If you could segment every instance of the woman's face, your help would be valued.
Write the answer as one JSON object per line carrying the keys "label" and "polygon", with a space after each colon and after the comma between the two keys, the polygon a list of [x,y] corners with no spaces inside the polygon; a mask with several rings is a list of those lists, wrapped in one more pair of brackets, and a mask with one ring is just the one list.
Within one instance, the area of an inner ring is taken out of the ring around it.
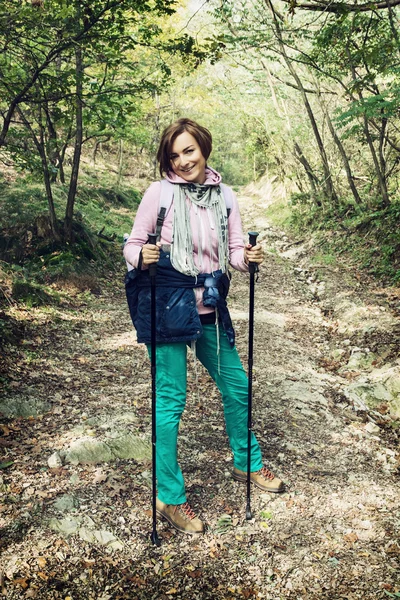
{"label": "woman's face", "polygon": [[170,158],[171,167],[175,174],[190,182],[203,184],[206,178],[205,172],[206,166],[206,161],[202,153],[199,145],[195,138],[190,133],[186,131],[177,136],[173,143]]}

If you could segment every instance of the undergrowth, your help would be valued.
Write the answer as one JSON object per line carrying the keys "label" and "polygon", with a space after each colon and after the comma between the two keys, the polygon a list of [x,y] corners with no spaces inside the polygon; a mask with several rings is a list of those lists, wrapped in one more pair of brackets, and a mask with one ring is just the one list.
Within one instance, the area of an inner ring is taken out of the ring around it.
{"label": "undergrowth", "polygon": [[[350,201],[343,201],[337,206],[327,205],[320,207],[310,203],[308,196],[303,194],[293,194],[289,204],[275,203],[267,209],[267,214],[276,225],[289,229],[298,235],[313,233],[316,239],[322,261],[331,264],[337,259],[352,265],[389,284],[396,285],[400,284],[400,201],[393,201],[389,207],[369,206],[360,206]],[[288,217],[288,207],[291,213]]]}
{"label": "undergrowth", "polygon": [[[66,287],[70,293],[73,287],[79,292],[99,292],[99,281],[106,273],[115,272],[122,264],[121,248],[123,233],[130,231],[134,213],[140,200],[139,192],[130,188],[117,188],[105,179],[82,177],[75,204],[74,241],[70,244],[53,241],[50,231],[45,191],[42,185],[26,177],[21,177],[12,182],[0,181],[0,306],[5,307],[14,302],[22,303],[29,307],[63,302]],[[68,187],[60,185],[53,185],[54,199],[57,217],[61,228]]]}

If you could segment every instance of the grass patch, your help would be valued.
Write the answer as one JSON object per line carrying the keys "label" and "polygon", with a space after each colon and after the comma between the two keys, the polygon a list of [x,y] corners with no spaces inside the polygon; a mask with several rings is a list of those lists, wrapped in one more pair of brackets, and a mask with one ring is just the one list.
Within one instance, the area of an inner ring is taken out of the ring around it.
{"label": "grass patch", "polygon": [[332,265],[339,261],[343,261],[356,268],[365,270],[371,275],[389,284],[396,285],[400,284],[400,200],[394,200],[390,206],[385,208],[360,206],[351,201],[342,200],[341,205],[333,207],[325,205],[321,207],[311,204],[309,198],[304,195],[297,194],[292,197],[290,206],[291,212],[289,227],[282,216],[281,225],[301,235],[308,235],[313,234],[316,238],[319,250],[314,260],[326,265]]}
{"label": "grass patch", "polygon": [[320,264],[328,266],[336,265],[337,263],[337,257],[334,253],[330,252],[323,253],[319,252],[313,256],[313,261],[312,259],[313,264]]}
{"label": "grass patch", "polygon": [[[0,261],[5,283],[0,283],[0,306],[7,306],[12,300],[30,307],[55,304],[61,302],[64,294],[59,293],[66,286],[73,287],[82,293],[87,290],[94,292],[99,290],[98,280],[106,273],[115,272],[123,262],[121,254],[123,234],[131,230],[134,215],[141,198],[138,191],[126,186],[117,188],[114,181],[108,181],[106,175],[98,177],[82,175],[76,198],[73,230],[75,239],[71,244],[55,242],[51,236],[48,218],[48,208],[44,186],[28,177],[21,177],[13,182],[0,181]],[[57,218],[62,226],[68,190],[67,185],[53,184],[54,200]]]}
{"label": "grass patch", "polygon": [[[90,230],[97,231],[105,227],[105,232],[119,234],[132,226],[133,214],[136,210],[141,198],[139,192],[131,188],[123,188],[117,189],[113,186],[108,187],[106,181],[99,181],[95,183],[83,179],[78,188],[75,206],[75,213],[77,217],[85,222]],[[17,228],[21,231],[32,227],[37,217],[48,212],[48,206],[44,186],[29,179],[20,178],[14,183],[0,182],[0,220],[3,231]],[[54,201],[57,218],[63,220],[68,190],[67,185],[53,184]]]}
{"label": "grass patch", "polygon": [[275,226],[290,229],[292,224],[292,209],[288,202],[282,199],[280,199],[268,206],[266,210],[266,215],[268,218]]}

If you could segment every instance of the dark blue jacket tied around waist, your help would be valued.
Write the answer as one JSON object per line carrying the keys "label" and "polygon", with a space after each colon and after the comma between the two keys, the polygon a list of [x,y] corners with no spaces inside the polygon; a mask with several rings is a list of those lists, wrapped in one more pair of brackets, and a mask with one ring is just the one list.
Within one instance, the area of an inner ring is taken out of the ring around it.
{"label": "dark blue jacket tied around waist", "polygon": [[[197,287],[204,287],[203,298],[204,306],[217,309],[220,322],[226,334],[232,348],[235,343],[235,334],[226,301],[230,283],[228,275],[220,270],[216,271],[211,274],[200,274],[196,277],[188,276],[181,273],[173,268],[170,260],[169,253],[161,250],[159,260],[157,264],[156,287],[156,343],[189,342],[201,337],[203,329],[196,306],[195,295],[193,289]],[[150,278],[148,270],[133,269],[126,274],[125,281],[126,294],[132,322],[137,332],[137,342],[150,344],[151,340],[151,301]]]}

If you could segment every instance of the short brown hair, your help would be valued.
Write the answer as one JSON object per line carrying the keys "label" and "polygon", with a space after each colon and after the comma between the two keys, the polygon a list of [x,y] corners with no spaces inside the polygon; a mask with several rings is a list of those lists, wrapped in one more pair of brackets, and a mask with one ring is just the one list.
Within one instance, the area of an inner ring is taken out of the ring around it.
{"label": "short brown hair", "polygon": [[165,129],[162,134],[157,153],[157,160],[159,164],[159,170],[162,177],[171,170],[171,162],[170,157],[173,144],[176,138],[185,131],[191,134],[196,140],[201,150],[203,157],[207,160],[211,153],[212,147],[212,137],[210,131],[192,120],[185,118],[180,118]]}

